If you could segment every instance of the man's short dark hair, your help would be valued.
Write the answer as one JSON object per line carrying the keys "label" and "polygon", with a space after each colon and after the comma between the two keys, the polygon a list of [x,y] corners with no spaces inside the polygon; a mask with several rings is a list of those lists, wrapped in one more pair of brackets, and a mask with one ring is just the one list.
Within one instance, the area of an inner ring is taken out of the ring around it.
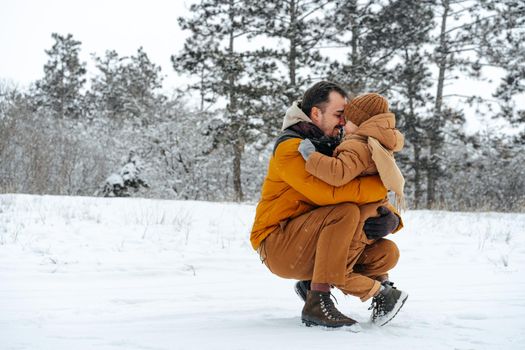
{"label": "man's short dark hair", "polygon": [[301,106],[302,111],[308,116],[310,117],[311,110],[314,106],[319,108],[323,110],[324,108],[323,104],[329,101],[329,96],[332,91],[336,91],[342,96],[346,98],[348,96],[346,92],[342,87],[335,83],[327,81],[320,81],[309,88],[305,92],[302,99]]}

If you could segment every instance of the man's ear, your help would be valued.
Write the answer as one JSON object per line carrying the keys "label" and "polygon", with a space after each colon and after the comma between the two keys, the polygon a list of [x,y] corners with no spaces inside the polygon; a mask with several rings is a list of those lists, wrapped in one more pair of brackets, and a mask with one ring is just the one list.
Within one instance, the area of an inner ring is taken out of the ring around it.
{"label": "man's ear", "polygon": [[320,110],[318,107],[314,106],[313,106],[311,110],[310,117],[311,120],[315,122],[317,122],[319,121],[320,113],[319,114]]}

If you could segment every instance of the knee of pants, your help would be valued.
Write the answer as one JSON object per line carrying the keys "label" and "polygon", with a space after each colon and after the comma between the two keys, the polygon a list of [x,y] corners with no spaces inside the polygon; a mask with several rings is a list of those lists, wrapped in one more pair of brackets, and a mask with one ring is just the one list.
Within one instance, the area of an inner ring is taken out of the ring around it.
{"label": "knee of pants", "polygon": [[352,203],[341,203],[336,206],[338,210],[334,211],[332,211],[331,215],[335,216],[338,218],[346,219],[352,221],[356,222],[355,223],[359,222],[360,216],[360,212],[359,208],[356,204]]}
{"label": "knee of pants", "polygon": [[381,245],[381,249],[384,253],[387,267],[389,269],[393,268],[397,263],[399,259],[400,255],[400,254],[399,250],[397,246],[393,241],[385,239],[383,239],[379,241]]}

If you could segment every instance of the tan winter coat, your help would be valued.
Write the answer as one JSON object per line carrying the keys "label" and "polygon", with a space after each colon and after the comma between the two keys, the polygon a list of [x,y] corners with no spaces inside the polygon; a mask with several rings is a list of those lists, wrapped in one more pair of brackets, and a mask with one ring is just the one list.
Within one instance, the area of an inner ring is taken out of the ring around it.
{"label": "tan winter coat", "polygon": [[307,172],[334,186],[341,186],[360,176],[366,175],[379,174],[387,189],[394,191],[399,198],[403,199],[404,180],[393,158],[393,153],[401,150],[404,144],[404,137],[395,127],[395,116],[391,113],[384,113],[372,117],[360,125],[355,134],[347,136],[334,152],[334,157],[329,157],[317,152],[312,153],[306,162],[305,168]]}
{"label": "tan winter coat", "polygon": [[404,142],[404,137],[395,127],[395,116],[391,113],[384,113],[373,117],[361,124],[356,133],[346,137],[334,151],[334,157],[326,156],[318,152],[312,153],[306,162],[306,170],[313,175],[334,186],[341,186],[359,176],[364,175],[377,174],[377,168],[372,159],[372,154],[368,144],[368,137],[372,137],[379,141],[386,149],[392,152],[397,152],[402,149]]}

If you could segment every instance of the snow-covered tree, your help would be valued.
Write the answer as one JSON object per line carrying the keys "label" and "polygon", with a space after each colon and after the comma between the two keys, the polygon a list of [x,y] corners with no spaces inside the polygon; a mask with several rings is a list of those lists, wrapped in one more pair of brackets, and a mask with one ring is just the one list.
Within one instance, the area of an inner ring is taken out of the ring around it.
{"label": "snow-covered tree", "polygon": [[[215,72],[215,67],[214,56],[210,54],[211,51],[218,50],[218,43],[213,36],[202,34],[195,32],[193,36],[189,37],[184,44],[184,49],[180,54],[171,56],[171,60],[173,67],[178,73],[185,74],[190,74],[196,77],[196,82],[188,84],[187,89],[190,91],[197,91],[200,98],[200,111],[204,112],[215,105],[218,94],[216,86],[219,82],[220,78]],[[182,28],[186,28],[185,19],[180,19]]]}
{"label": "snow-covered tree", "polygon": [[258,22],[257,35],[275,41],[271,51],[271,58],[278,62],[284,74],[278,79],[279,84],[276,88],[276,94],[282,98],[275,101],[284,105],[289,105],[300,96],[305,89],[311,84],[314,79],[324,78],[322,72],[327,64],[327,59],[322,56],[319,48],[325,41],[329,33],[333,30],[331,18],[326,15],[327,8],[331,8],[330,1],[324,0],[271,0],[260,3],[256,13],[262,20]]}
{"label": "snow-covered tree", "polygon": [[[205,95],[212,93],[226,103],[226,108],[216,114],[216,127],[211,131],[214,136],[213,149],[226,144],[232,156],[233,186],[236,200],[242,201],[244,196],[242,189],[241,174],[241,161],[246,144],[252,141],[260,133],[258,129],[264,124],[265,98],[274,94],[272,83],[274,79],[273,74],[277,65],[264,59],[269,56],[269,50],[262,48],[240,51],[237,46],[241,40],[247,40],[254,30],[254,12],[257,2],[252,0],[237,1],[231,0],[203,0],[191,6],[192,18],[179,18],[179,23],[183,29],[192,32],[180,54],[172,59],[177,70],[178,64],[188,69],[188,73],[198,78],[200,82],[199,88],[205,89],[201,94],[201,102]],[[213,67],[213,71],[209,72],[210,76],[203,80],[203,74],[208,74],[208,67]]]}
{"label": "snow-covered tree", "polygon": [[481,48],[479,54],[479,59],[473,67],[479,73],[484,66],[494,66],[502,69],[506,72],[493,95],[499,100],[500,109],[499,116],[509,121],[516,126],[525,126],[525,109],[516,102],[525,95],[525,2],[517,0],[496,1],[492,0],[481,1],[483,10],[489,13],[484,18],[478,15],[478,21],[474,29],[481,39]]}
{"label": "snow-covered tree", "polygon": [[151,61],[143,49],[138,48],[136,55],[128,57],[119,57],[118,53],[111,50],[106,52],[105,57],[94,57],[99,73],[93,78],[89,95],[89,100],[93,104],[92,110],[103,113],[105,117],[116,120],[129,120],[142,126],[152,122],[164,102],[164,96],[159,92],[162,85],[161,67]]}
{"label": "snow-covered tree", "polygon": [[137,192],[142,188],[149,188],[147,181],[142,176],[143,165],[139,157],[135,153],[134,151],[131,151],[128,156],[127,160],[118,173],[113,173],[106,179],[103,191],[103,195],[106,197],[126,197],[131,195],[130,191]]}
{"label": "snow-covered tree", "polygon": [[398,128],[405,134],[405,148],[401,154],[399,160],[404,172],[412,193],[410,207],[419,208],[423,199],[424,189],[423,182],[428,155],[425,151],[428,145],[425,135],[424,120],[427,114],[430,97],[427,91],[432,82],[430,73],[428,69],[428,62],[418,47],[406,47],[405,52],[401,55],[402,61],[395,67],[393,77],[399,82],[394,88],[395,93],[392,108],[396,114]]}
{"label": "snow-covered tree", "polygon": [[[433,28],[433,13],[429,2],[418,2],[402,0],[394,0],[384,4],[376,19],[371,20],[374,24],[368,40],[376,36],[374,43],[379,44],[384,48],[377,47],[378,52],[367,60],[373,61],[380,57],[389,64],[379,67],[382,77],[365,77],[365,79],[379,79],[378,86],[384,86],[384,94],[390,97],[391,109],[395,111],[398,128],[405,134],[405,148],[397,157],[407,180],[407,192],[412,200],[409,206],[416,208],[420,206],[424,192],[423,181],[427,156],[426,150],[427,146],[426,138],[424,134],[424,120],[428,117],[429,103],[432,99],[429,90],[433,82],[430,70],[429,54],[424,48],[430,45],[430,32]],[[415,18],[420,22],[421,26],[414,27]],[[373,44],[365,44],[366,49],[371,49]],[[380,64],[381,60],[377,60],[373,65]],[[389,23],[381,27],[379,23]]]}
{"label": "snow-covered tree", "polygon": [[[434,104],[432,112],[432,118],[428,119],[426,127],[426,132],[429,143],[429,159],[427,163],[426,208],[432,208],[437,202],[438,179],[443,175],[445,165],[441,163],[446,157],[447,153],[444,147],[447,132],[454,128],[458,121],[459,112],[447,105],[445,89],[448,82],[458,79],[460,70],[476,63],[476,54],[479,50],[480,44],[479,38],[472,29],[476,24],[486,23],[490,16],[480,13],[480,1],[474,0],[440,0],[435,2],[434,10],[437,15],[435,19],[439,27],[434,39],[436,43],[433,59],[438,71],[435,87]],[[476,94],[471,94],[465,102],[473,99]]]}
{"label": "snow-covered tree", "polygon": [[484,133],[475,134],[469,137],[466,143],[447,146],[449,157],[448,168],[449,178],[440,185],[439,194],[443,199],[440,204],[448,210],[462,210],[477,211],[481,210],[520,211],[525,210],[525,170],[523,166],[524,159],[523,146],[507,136]]}
{"label": "snow-covered tree", "polygon": [[45,51],[48,56],[48,61],[44,67],[44,77],[36,83],[37,101],[39,107],[47,108],[52,111],[54,116],[58,118],[79,118],[84,110],[82,105],[83,99],[82,89],[86,81],[85,76],[86,72],[85,63],[80,61],[79,54],[81,47],[81,42],[74,39],[71,34],[64,36],[53,32],[52,37],[55,41],[51,49]]}
{"label": "snow-covered tree", "polygon": [[410,41],[421,32],[425,33],[428,29],[428,25],[424,23],[418,26],[404,26],[397,23],[400,16],[411,17],[411,12],[402,12],[398,1],[368,0],[364,1],[352,0],[335,1],[335,7],[329,11],[328,17],[332,22],[333,29],[329,37],[331,43],[330,47],[337,48],[340,55],[332,57],[333,61],[328,72],[329,78],[342,84],[346,87],[352,97],[364,92],[372,91],[379,92],[387,90],[390,86],[388,81],[384,78],[387,73],[388,66],[399,49],[399,45]]}

